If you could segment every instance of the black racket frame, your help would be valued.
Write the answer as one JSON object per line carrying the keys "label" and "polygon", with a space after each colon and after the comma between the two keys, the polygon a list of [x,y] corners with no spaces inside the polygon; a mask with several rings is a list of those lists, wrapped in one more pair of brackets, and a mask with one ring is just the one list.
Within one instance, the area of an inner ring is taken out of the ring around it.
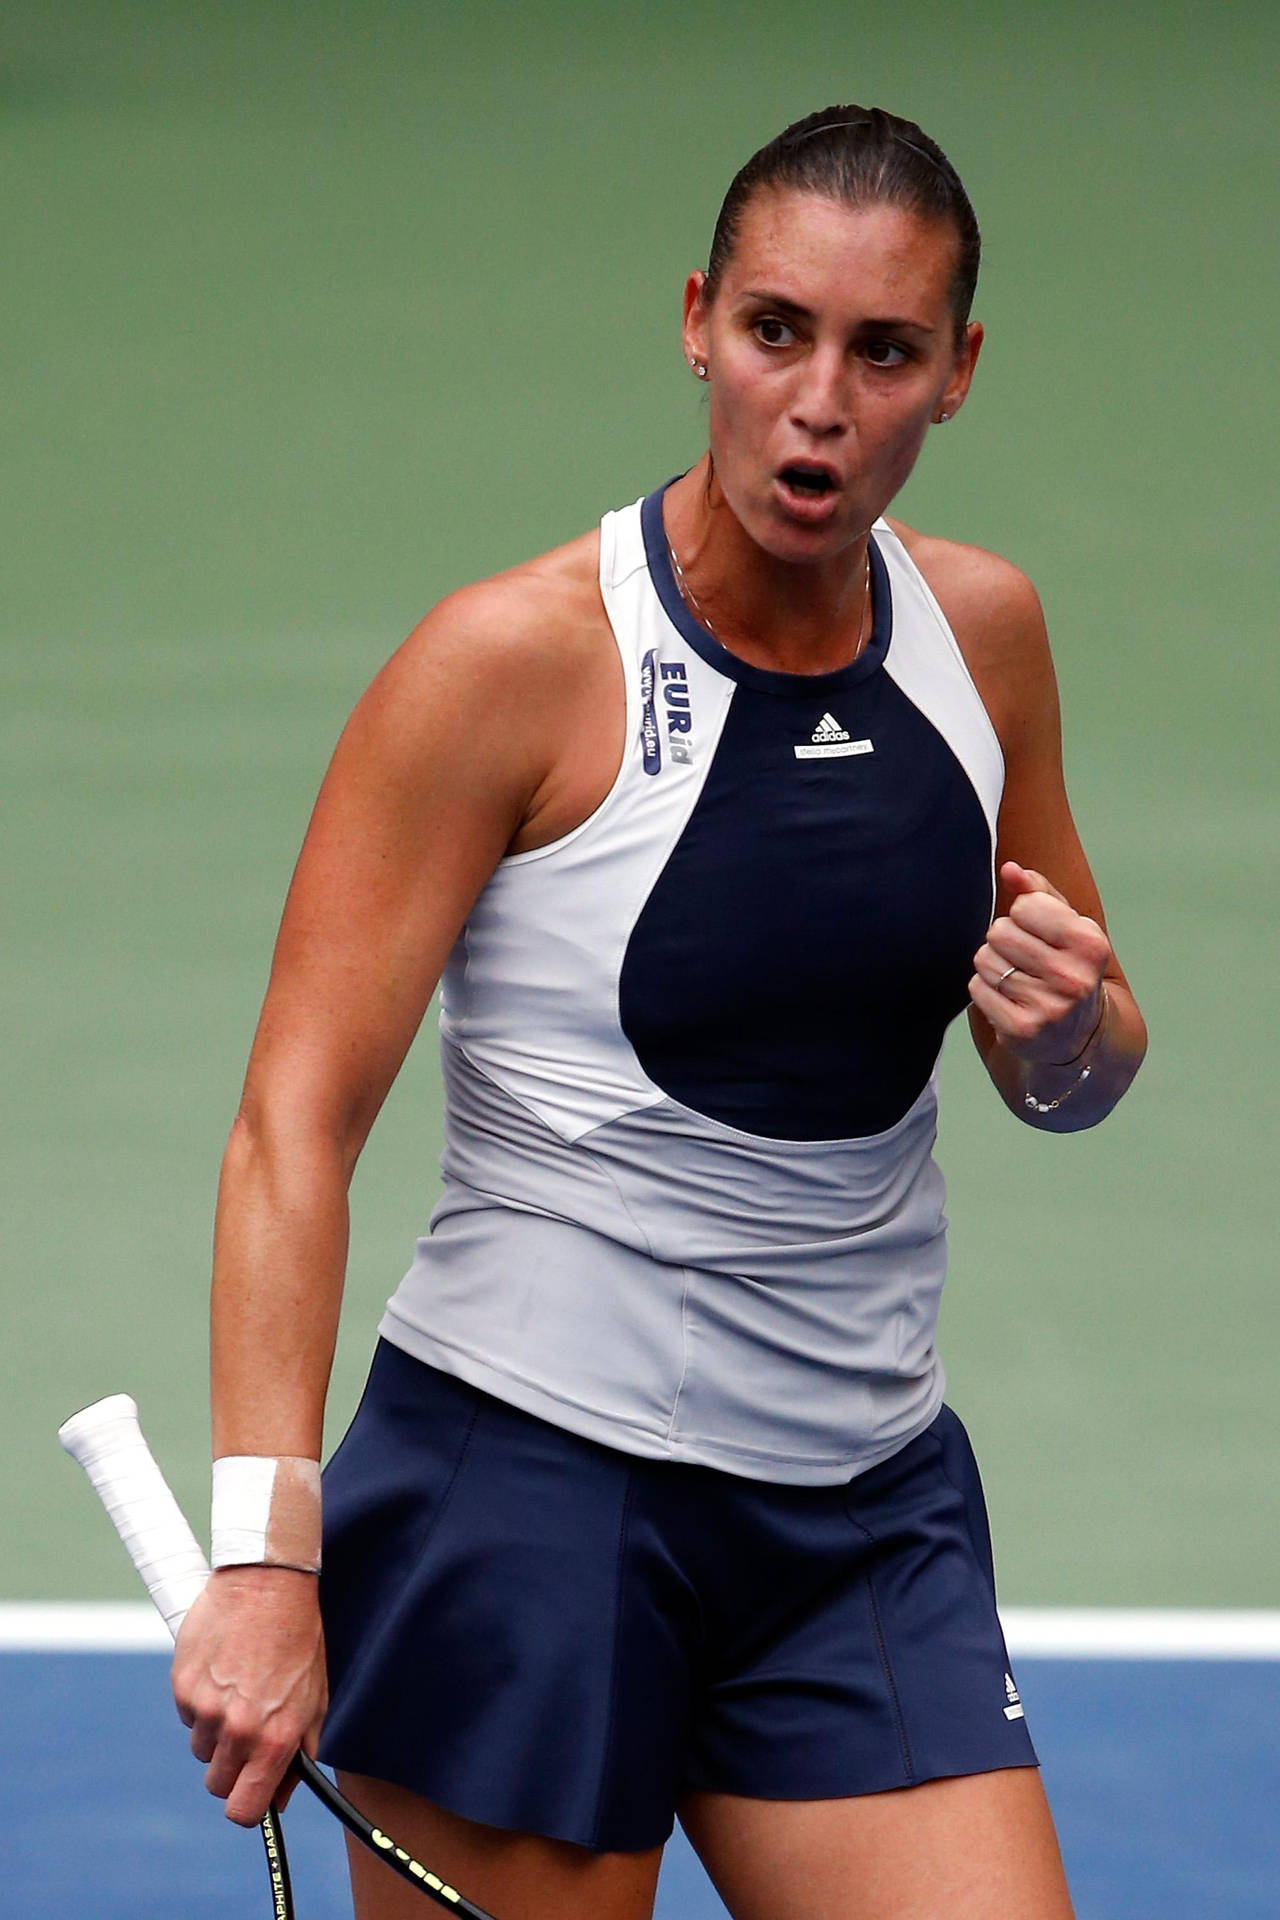
{"label": "black racket frame", "polygon": [[[310,1756],[300,1751],[292,1762],[293,1770],[324,1807],[383,1863],[429,1899],[465,1920],[495,1920],[492,1916],[418,1862],[390,1836],[375,1826],[347,1799]],[[273,1920],[295,1920],[290,1877],[279,1808],[273,1803],[260,1824],[274,1902]]]}

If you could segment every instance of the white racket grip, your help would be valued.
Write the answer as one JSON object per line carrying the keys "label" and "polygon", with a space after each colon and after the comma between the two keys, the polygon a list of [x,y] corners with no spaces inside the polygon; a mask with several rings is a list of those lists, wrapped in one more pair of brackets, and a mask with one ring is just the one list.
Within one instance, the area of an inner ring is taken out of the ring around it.
{"label": "white racket grip", "polygon": [[57,1430],[60,1443],[86,1471],[151,1597],[175,1639],[184,1616],[210,1576],[207,1561],[141,1433],[136,1403],[129,1395],[117,1393],[74,1414]]}

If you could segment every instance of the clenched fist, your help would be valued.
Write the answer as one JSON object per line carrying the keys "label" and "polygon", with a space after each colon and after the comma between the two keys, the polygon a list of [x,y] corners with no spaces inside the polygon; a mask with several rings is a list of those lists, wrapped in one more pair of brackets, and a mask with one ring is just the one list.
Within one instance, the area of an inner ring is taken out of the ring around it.
{"label": "clenched fist", "polygon": [[1000,878],[1014,896],[1007,914],[996,917],[974,959],[975,971],[968,985],[971,999],[1008,1051],[1028,1062],[1068,1063],[1083,1052],[1102,1014],[1101,983],[1113,956],[1109,938],[1096,921],[1078,913],[1044,876],[1009,860],[1001,865]]}

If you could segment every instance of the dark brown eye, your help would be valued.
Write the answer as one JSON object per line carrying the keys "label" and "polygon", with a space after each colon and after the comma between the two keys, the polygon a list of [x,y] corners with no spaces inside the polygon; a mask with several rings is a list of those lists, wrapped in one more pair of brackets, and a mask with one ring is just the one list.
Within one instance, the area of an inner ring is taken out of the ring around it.
{"label": "dark brown eye", "polygon": [[909,357],[903,347],[897,343],[889,340],[879,340],[869,343],[866,349],[867,356],[874,365],[881,367],[891,367],[903,364]]}
{"label": "dark brown eye", "polygon": [[792,329],[775,316],[764,316],[754,322],[754,330],[762,342],[768,346],[786,346],[795,338]]}

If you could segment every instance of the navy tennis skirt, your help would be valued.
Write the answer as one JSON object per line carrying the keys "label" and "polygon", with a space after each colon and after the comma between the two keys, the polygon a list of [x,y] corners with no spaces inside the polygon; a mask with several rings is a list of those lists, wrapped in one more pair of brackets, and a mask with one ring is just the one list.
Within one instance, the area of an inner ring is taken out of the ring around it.
{"label": "navy tennis skirt", "polygon": [[996,1613],[989,1536],[977,1468],[960,1420],[948,1409],[894,1457],[841,1486],[784,1486],[620,1453],[522,1412],[381,1342],[356,1418],[325,1473],[324,1616],[332,1694],[320,1754],[330,1765],[394,1782],[472,1820],[609,1850],[645,1850],[668,1837],[681,1794],[699,1788],[781,1801],[862,1794],[1035,1762]]}

